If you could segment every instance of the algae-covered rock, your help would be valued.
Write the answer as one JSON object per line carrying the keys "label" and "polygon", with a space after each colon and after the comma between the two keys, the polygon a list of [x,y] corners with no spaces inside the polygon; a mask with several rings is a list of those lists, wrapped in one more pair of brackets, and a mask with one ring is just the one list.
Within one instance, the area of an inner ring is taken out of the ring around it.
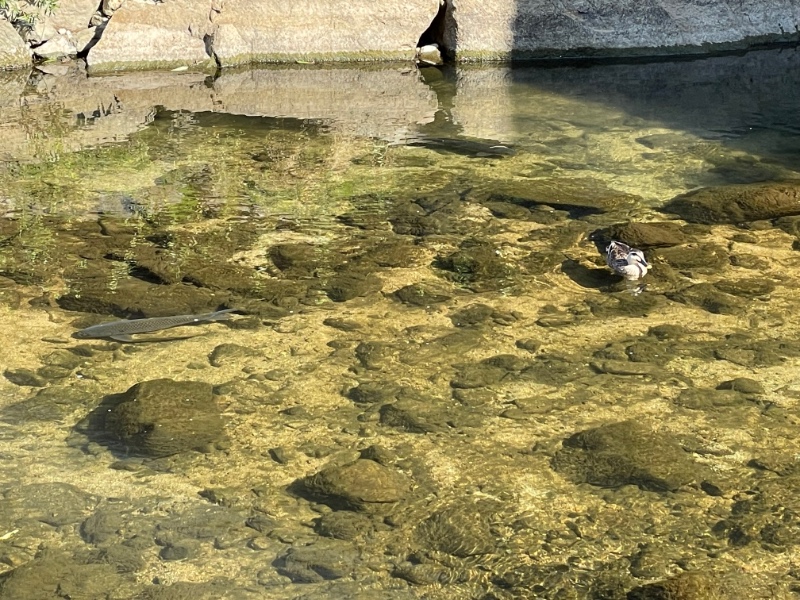
{"label": "algae-covered rock", "polygon": [[762,278],[744,278],[733,280],[723,280],[714,283],[714,287],[725,293],[745,298],[756,298],[766,296],[772,292],[776,287],[773,282]]}
{"label": "algae-covered rock", "polygon": [[462,242],[458,251],[446,256],[439,256],[433,264],[446,272],[447,277],[456,282],[467,286],[476,291],[483,291],[499,289],[508,285],[518,275],[518,269],[516,265],[503,257],[499,249],[489,242],[480,240],[471,239]]}
{"label": "algae-covered rock", "polygon": [[383,512],[390,509],[403,498],[410,488],[410,481],[399,471],[379,464],[371,460],[360,459],[346,465],[328,467],[300,481],[296,486],[299,491],[335,508],[364,512]]}
{"label": "algae-covered rock", "polygon": [[452,297],[448,294],[440,292],[430,285],[415,283],[403,287],[395,291],[393,295],[397,300],[405,304],[415,306],[429,306],[446,302]]}
{"label": "algae-covered rock", "polygon": [[274,564],[279,573],[287,577],[294,583],[312,583],[343,578],[351,574],[357,562],[358,554],[353,546],[345,542],[337,540],[323,539],[311,545],[294,547],[288,549],[277,558]]}
{"label": "algae-covered rock", "polygon": [[413,433],[422,433],[445,432],[455,428],[466,426],[478,426],[478,420],[467,412],[463,407],[458,407],[449,402],[434,398],[406,398],[393,403],[382,406],[380,410],[380,424],[393,427]]}
{"label": "algae-covered rock", "polygon": [[468,306],[449,316],[454,326],[459,327],[468,327],[482,324],[488,322],[498,325],[505,326],[509,326],[518,321],[522,317],[517,311],[507,312],[497,310],[490,306],[479,303],[468,305]]}
{"label": "algae-covered rock", "polygon": [[723,248],[715,244],[694,244],[696,245],[662,248],[652,253],[651,260],[657,258],[663,261],[673,268],[681,271],[692,270],[701,273],[716,273],[723,269],[729,262],[728,252]]}
{"label": "algae-covered rock", "polygon": [[348,511],[333,511],[323,515],[315,522],[315,531],[320,535],[324,537],[343,540],[353,540],[366,535],[370,533],[374,530],[374,526],[370,517],[361,513],[356,513]]}
{"label": "algae-covered rock", "polygon": [[716,577],[712,573],[694,572],[686,572],[661,581],[637,587],[629,592],[626,596],[627,600],[725,600],[729,597],[724,593]]}
{"label": "algae-covered rock", "polygon": [[746,301],[739,297],[721,291],[712,284],[697,284],[676,292],[671,292],[666,295],[671,300],[690,305],[695,305],[713,314],[738,315],[744,313],[748,306]]}
{"label": "algae-covered rock", "polygon": [[677,196],[668,202],[662,209],[666,212],[676,214],[686,221],[705,224],[733,224],[752,221],[773,219],[786,216],[800,214],[800,181],[775,182],[734,185],[702,188]]}
{"label": "algae-covered rock", "polygon": [[626,223],[616,224],[592,233],[590,238],[604,246],[613,240],[621,241],[638,248],[664,247],[675,246],[686,243],[689,238],[681,231],[681,227],[678,223],[670,222],[649,222],[647,223]]}
{"label": "algae-covered rock", "polygon": [[765,393],[765,389],[761,383],[753,379],[744,377],[741,377],[724,381],[717,385],[716,390],[733,390],[746,395],[757,395]]}
{"label": "algae-covered rock", "polygon": [[71,484],[62,482],[43,482],[24,485],[17,485],[3,492],[1,517],[5,523],[15,523],[21,521],[40,521],[54,527],[59,527],[76,523],[85,518],[88,513],[96,508],[100,501],[99,497],[89,493]]}
{"label": "algae-covered rock", "polygon": [[86,564],[67,555],[53,550],[46,550],[30,561],[3,575],[0,581],[0,600],[20,600],[24,598],[54,598],[108,598],[117,597],[125,581],[117,572],[112,564]]}
{"label": "algae-covered rock", "polygon": [[324,288],[329,298],[335,302],[342,302],[372,293],[380,291],[383,285],[382,280],[377,276],[371,273],[347,272],[335,276],[331,278],[324,283]]}
{"label": "algae-covered rock", "polygon": [[577,483],[587,483],[602,487],[618,487],[626,485],[635,485],[646,490],[663,492],[672,491],[698,478],[697,468],[678,443],[663,434],[656,433],[633,421],[624,421],[577,432],[563,441],[563,447],[555,456],[552,463],[554,469]]}
{"label": "algae-covered rock", "polygon": [[726,407],[730,408],[737,407],[742,408],[750,405],[745,396],[741,393],[731,388],[725,389],[709,389],[689,388],[681,391],[675,401],[676,405],[693,410],[703,410],[710,411]]}
{"label": "algae-covered rock", "polygon": [[221,367],[230,364],[244,361],[246,359],[260,356],[261,354],[258,350],[238,344],[228,343],[217,345],[212,351],[209,356],[209,361],[212,366],[217,367]]}
{"label": "algae-covered rock", "polygon": [[77,427],[90,437],[116,445],[121,451],[137,453],[150,457],[163,457],[191,450],[206,450],[209,446],[223,438],[224,424],[220,409],[213,396],[213,387],[207,383],[195,381],[176,381],[169,379],[157,379],[136,384],[123,393],[108,396],[92,414]]}
{"label": "algae-covered rock", "polygon": [[733,503],[730,516],[718,522],[713,528],[714,533],[725,538],[731,546],[739,547],[754,543],[760,544],[763,548],[775,552],[793,551],[800,543],[800,484],[800,476],[795,474],[769,479],[758,484],[752,491],[738,495]]}
{"label": "algae-covered rock", "polygon": [[370,404],[381,403],[394,400],[403,392],[402,386],[390,381],[366,381],[360,383],[356,386],[347,390],[344,395],[355,402],[361,404]]}
{"label": "algae-covered rock", "polygon": [[487,517],[479,512],[474,505],[454,505],[434,513],[430,516],[417,527],[415,532],[425,548],[433,548],[460,558],[493,553],[496,548],[496,542],[490,528]]}

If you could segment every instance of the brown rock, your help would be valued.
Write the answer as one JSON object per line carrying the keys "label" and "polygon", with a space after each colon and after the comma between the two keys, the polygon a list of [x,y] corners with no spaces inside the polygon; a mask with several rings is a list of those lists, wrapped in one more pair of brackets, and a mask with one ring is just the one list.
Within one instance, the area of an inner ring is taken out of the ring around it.
{"label": "brown rock", "polygon": [[733,224],[752,221],[773,219],[786,216],[800,214],[800,182],[796,181],[749,184],[702,188],[677,196],[664,206],[664,211],[676,214],[686,221],[707,224]]}
{"label": "brown rock", "polygon": [[328,467],[302,480],[300,487],[308,494],[335,508],[369,512],[381,511],[394,505],[406,494],[410,487],[410,483],[404,475],[393,469],[381,465],[371,460],[360,459],[342,466]]}
{"label": "brown rock", "polygon": [[158,379],[138,383],[122,394],[108,397],[98,408],[99,414],[103,419],[106,432],[117,439],[127,449],[150,457],[161,457],[191,450],[202,450],[223,436],[223,421],[210,384],[194,381],[176,381],[169,379]]}

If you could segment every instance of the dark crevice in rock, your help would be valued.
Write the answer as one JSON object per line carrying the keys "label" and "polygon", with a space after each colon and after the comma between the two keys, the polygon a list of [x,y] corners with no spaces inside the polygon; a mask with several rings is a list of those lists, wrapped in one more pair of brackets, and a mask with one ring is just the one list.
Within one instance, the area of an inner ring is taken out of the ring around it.
{"label": "dark crevice in rock", "polygon": [[205,34],[203,40],[205,46],[205,50],[208,56],[212,58],[215,62],[218,69],[221,65],[219,59],[214,52],[213,48],[214,36],[210,34]]}
{"label": "dark crevice in rock", "polygon": [[455,53],[455,49],[444,42],[445,38],[446,22],[448,18],[453,19],[448,13],[451,9],[448,0],[440,1],[439,9],[428,28],[423,32],[418,41],[417,46],[419,48],[427,45],[434,44],[438,45],[443,59],[446,61],[454,59]]}
{"label": "dark crevice in rock", "polygon": [[106,20],[95,27],[94,35],[88,44],[77,54],[78,58],[85,59],[92,48],[99,42],[106,27],[109,21]]}

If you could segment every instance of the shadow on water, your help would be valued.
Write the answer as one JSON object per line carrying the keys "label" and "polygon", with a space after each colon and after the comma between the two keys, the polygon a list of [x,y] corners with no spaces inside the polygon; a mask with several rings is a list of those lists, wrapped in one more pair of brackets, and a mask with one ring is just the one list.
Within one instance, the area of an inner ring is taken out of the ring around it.
{"label": "shadow on water", "polygon": [[[642,119],[697,136],[701,140],[712,141],[728,148],[757,154],[765,149],[764,136],[772,136],[777,143],[765,158],[789,168],[795,168],[800,150],[800,128],[792,118],[800,109],[800,98],[793,92],[800,84],[800,53],[794,49],[778,49],[702,59],[626,64],[591,64],[543,67],[533,66],[514,68],[512,72],[514,82],[537,91],[612,107],[621,111],[630,119]],[[639,139],[643,153],[658,148],[669,140]]]}
{"label": "shadow on water", "polygon": [[[447,151],[478,155],[481,143],[488,149],[503,143],[523,149],[526,141],[503,139],[503,133],[527,131],[538,117],[536,104],[558,97],[571,104],[571,113],[549,115],[584,124],[589,128],[604,126],[581,113],[591,106],[615,112],[614,120],[604,124],[609,128],[624,128],[645,124],[652,129],[665,128],[673,133],[658,132],[635,139],[642,155],[680,150],[688,136],[698,144],[710,144],[753,157],[739,157],[735,165],[722,156],[703,156],[710,164],[710,183],[746,183],[774,179],[777,168],[795,169],[800,151],[800,128],[793,117],[800,111],[800,100],[794,91],[800,87],[800,53],[793,47],[711,57],[621,62],[573,61],[522,64],[509,67],[451,66],[421,68],[421,80],[436,94],[437,108],[434,119],[415,128],[420,138],[433,140],[451,140]],[[491,129],[492,118],[499,119],[498,106],[507,100],[517,108],[511,129],[485,137],[476,136],[473,131]],[[483,113],[469,111],[475,89],[487,95]],[[446,143],[435,141],[426,145],[434,150]]]}

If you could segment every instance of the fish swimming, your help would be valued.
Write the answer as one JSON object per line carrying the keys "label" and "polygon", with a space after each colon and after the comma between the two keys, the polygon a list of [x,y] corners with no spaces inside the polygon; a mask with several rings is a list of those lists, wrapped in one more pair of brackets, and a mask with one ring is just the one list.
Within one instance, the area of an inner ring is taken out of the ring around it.
{"label": "fish swimming", "polygon": [[608,266],[614,271],[629,281],[635,281],[645,276],[649,268],[649,265],[642,251],[631,247],[624,243],[616,241],[611,241],[606,249],[607,254],[606,261]]}
{"label": "fish swimming", "polygon": [[497,158],[505,156],[512,156],[516,154],[516,150],[512,147],[493,140],[476,140],[465,138],[431,137],[424,136],[417,136],[403,141],[402,145],[416,147],[422,147],[439,152],[461,155],[470,157]]}
{"label": "fish swimming", "polygon": [[108,338],[124,342],[130,342],[134,341],[130,334],[146,333],[186,325],[230,319],[230,314],[238,309],[225,309],[209,313],[194,315],[182,315],[115,321],[91,326],[74,333],[72,337],[80,339]]}

